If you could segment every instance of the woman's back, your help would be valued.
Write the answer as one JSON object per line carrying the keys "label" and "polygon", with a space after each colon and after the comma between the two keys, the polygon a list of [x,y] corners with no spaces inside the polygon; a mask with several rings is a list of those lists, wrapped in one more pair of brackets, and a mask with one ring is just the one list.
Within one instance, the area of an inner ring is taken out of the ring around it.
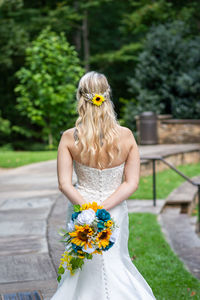
{"label": "woman's back", "polygon": [[[111,165],[109,165],[107,152],[106,149],[106,144],[103,144],[102,149],[102,156],[101,154],[103,168],[101,168],[101,169],[112,168],[121,164],[126,161],[130,150],[132,145],[132,140],[130,140],[130,129],[127,128],[122,126],[117,125],[115,125],[120,127],[119,134],[119,143],[118,145],[121,150],[121,152],[120,156],[115,156],[113,160]],[[90,167],[99,169],[98,164],[98,153],[91,158],[87,156],[85,156],[83,161],[80,156],[81,150],[81,146],[79,143],[77,148],[75,145],[75,131],[76,127],[66,130],[62,135],[66,135],[66,139],[68,139],[68,148],[71,154],[72,159],[84,165],[90,166]]]}

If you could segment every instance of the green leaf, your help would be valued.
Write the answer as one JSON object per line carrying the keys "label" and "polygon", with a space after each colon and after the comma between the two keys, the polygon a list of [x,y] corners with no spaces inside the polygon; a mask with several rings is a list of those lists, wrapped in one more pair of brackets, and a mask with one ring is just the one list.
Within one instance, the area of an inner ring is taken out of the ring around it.
{"label": "green leaf", "polygon": [[64,236],[65,236],[65,235],[67,232],[68,231],[62,228],[61,228],[57,231],[59,235]]}
{"label": "green leaf", "polygon": [[58,274],[64,274],[65,271],[64,266],[63,268],[62,266],[58,268]]}
{"label": "green leaf", "polygon": [[88,259],[92,259],[93,255],[92,257],[92,254],[86,253],[87,260]]}
{"label": "green leaf", "polygon": [[79,212],[80,210],[80,205],[73,205],[74,209],[74,212]]}
{"label": "green leaf", "polygon": [[61,279],[61,275],[60,274],[57,278],[57,280],[59,283]]}

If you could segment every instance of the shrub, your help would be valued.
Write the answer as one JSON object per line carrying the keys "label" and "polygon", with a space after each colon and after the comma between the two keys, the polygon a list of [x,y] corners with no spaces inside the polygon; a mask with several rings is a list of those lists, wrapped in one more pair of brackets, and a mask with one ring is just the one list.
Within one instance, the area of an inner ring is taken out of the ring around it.
{"label": "shrub", "polygon": [[143,51],[139,56],[137,67],[136,66],[134,77],[128,77],[130,89],[130,91],[137,100],[136,102],[130,101],[128,104],[128,111],[132,112],[136,111],[140,112],[149,110],[158,113],[171,113],[174,118],[179,118],[196,119],[200,118],[200,36],[192,37],[188,27],[183,21],[175,21],[177,22],[152,27],[147,36]]}

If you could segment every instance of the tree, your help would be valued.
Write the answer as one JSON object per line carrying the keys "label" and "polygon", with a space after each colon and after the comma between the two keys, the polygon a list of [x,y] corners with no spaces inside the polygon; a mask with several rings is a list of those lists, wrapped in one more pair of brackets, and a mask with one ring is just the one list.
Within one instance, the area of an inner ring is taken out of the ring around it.
{"label": "tree", "polygon": [[149,33],[143,50],[139,57],[137,67],[135,71],[134,77],[129,77],[130,90],[133,96],[137,99],[138,103],[131,102],[127,104],[129,111],[139,111],[150,110],[159,113],[171,113],[176,118],[198,119],[200,116],[200,44],[200,37],[191,37],[189,28],[183,21],[176,22],[152,27]]}
{"label": "tree", "polygon": [[30,46],[26,50],[25,66],[20,69],[16,74],[17,78],[19,79],[19,83],[14,91],[18,94],[16,107],[22,115],[27,115],[33,124],[35,123],[41,127],[44,140],[48,139],[49,148],[52,148],[54,141],[59,135],[59,130],[66,128],[73,127],[77,115],[76,108],[75,92],[78,81],[84,72],[83,68],[80,66],[80,62],[74,47],[68,43],[63,32],[59,36],[48,27],[42,31],[36,40],[32,42]]}

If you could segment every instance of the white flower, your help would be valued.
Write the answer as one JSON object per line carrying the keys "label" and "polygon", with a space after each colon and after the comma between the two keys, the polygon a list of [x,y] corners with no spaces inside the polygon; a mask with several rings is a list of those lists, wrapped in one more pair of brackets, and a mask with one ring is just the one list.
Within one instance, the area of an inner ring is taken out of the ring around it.
{"label": "white flower", "polygon": [[71,220],[70,221],[68,224],[68,231],[71,232],[75,230],[74,222]]}
{"label": "white flower", "polygon": [[89,248],[88,245],[86,249],[85,250],[83,246],[82,251],[83,251],[89,254],[93,253],[96,249],[92,247],[93,248]]}
{"label": "white flower", "polygon": [[110,241],[115,243],[116,240],[119,234],[119,228],[116,228],[113,232],[110,238]]}
{"label": "white flower", "polygon": [[93,221],[95,217],[95,211],[93,209],[89,208],[89,209],[84,210],[79,214],[77,218],[77,222],[82,225],[86,224],[90,225]]}

